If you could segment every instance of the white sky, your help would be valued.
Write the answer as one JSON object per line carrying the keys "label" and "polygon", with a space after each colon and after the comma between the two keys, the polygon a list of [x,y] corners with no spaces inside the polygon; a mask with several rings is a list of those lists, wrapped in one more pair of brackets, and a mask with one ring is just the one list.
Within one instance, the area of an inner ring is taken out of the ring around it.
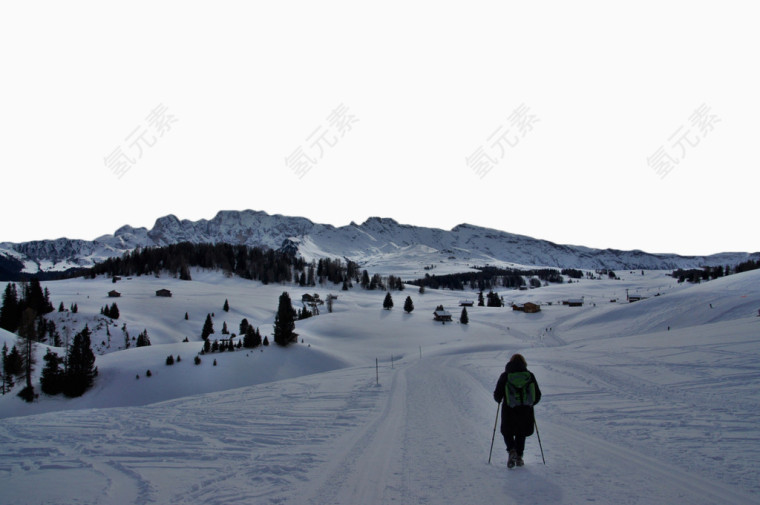
{"label": "white sky", "polygon": [[[217,211],[250,209],[303,217],[337,226],[379,215],[405,223],[447,229],[464,222],[569,244],[703,255],[723,251],[760,251],[760,236],[750,224],[755,217],[759,93],[757,8],[753,2],[429,2],[134,2],[115,4],[108,2],[3,2],[0,15],[0,242],[61,237],[92,239],[126,224],[151,227],[157,217],[172,213],[183,219],[213,218]],[[285,160],[299,149],[315,163],[299,178]],[[670,157],[679,163],[662,179],[647,161],[654,156],[662,167]],[[111,170],[119,152],[130,158],[129,170],[119,178]],[[341,105],[349,121],[343,131],[327,117]],[[465,158],[487,162],[491,171],[478,175]],[[513,113],[525,112],[521,131]]]}

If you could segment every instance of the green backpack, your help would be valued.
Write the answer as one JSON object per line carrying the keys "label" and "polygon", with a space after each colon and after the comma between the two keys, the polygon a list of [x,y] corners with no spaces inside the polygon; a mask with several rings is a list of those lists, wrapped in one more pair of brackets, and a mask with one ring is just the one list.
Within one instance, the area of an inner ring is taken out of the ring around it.
{"label": "green backpack", "polygon": [[536,396],[535,382],[531,378],[531,374],[527,371],[521,372],[512,372],[507,375],[507,382],[505,388],[505,397],[509,407],[526,406],[533,406],[535,402]]}

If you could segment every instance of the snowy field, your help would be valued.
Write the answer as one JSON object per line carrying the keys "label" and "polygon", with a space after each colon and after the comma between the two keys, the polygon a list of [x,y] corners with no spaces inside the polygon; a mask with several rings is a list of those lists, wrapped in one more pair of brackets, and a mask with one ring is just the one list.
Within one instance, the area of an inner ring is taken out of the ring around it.
{"label": "snowy field", "polygon": [[[526,291],[500,291],[507,302],[542,302],[542,312],[529,315],[506,308],[468,307],[469,325],[458,324],[461,298],[476,299],[476,293],[429,290],[421,295],[414,286],[393,294],[394,309],[382,310],[384,292],[342,291],[332,286],[263,285],[210,272],[193,272],[193,282],[149,277],[125,279],[114,285],[107,279],[47,282],[54,306],[78,304],[79,314],[53,312],[50,317],[72,334],[86,323],[93,329],[99,372],[94,388],[77,400],[42,395],[31,405],[11,395],[0,398],[0,504],[310,504],[314,505],[425,504],[760,504],[760,270],[693,285],[678,284],[663,272],[620,272],[621,280],[589,280]],[[491,465],[488,460],[497,407],[491,396],[496,381],[511,353],[523,352],[544,393],[536,414],[546,465],[536,435],[527,441],[524,467],[507,471],[503,441],[497,431]],[[243,317],[270,337],[278,296],[287,290],[296,304],[303,293],[335,294],[334,311],[295,323],[300,342],[287,348],[269,347],[203,355],[200,366],[192,362],[201,347],[200,331],[207,313],[213,313],[217,339],[224,321],[235,334]],[[147,328],[153,346],[125,351],[123,324],[132,337]],[[107,329],[99,308],[116,300],[122,316]],[[455,323],[443,324],[432,321],[432,311],[440,303],[452,313]],[[559,306],[561,299],[584,297],[584,307]],[[402,310],[405,297],[411,295],[416,309],[409,315]],[[637,303],[625,303],[626,291],[648,297]],[[16,336],[0,330],[0,340],[12,345]],[[169,354],[183,357],[175,366],[164,365]],[[156,289],[171,289],[172,298],[157,298]],[[118,299],[105,296],[113,288],[123,293]],[[41,369],[44,346],[39,346],[37,370]],[[231,311],[221,311],[226,298]]]}

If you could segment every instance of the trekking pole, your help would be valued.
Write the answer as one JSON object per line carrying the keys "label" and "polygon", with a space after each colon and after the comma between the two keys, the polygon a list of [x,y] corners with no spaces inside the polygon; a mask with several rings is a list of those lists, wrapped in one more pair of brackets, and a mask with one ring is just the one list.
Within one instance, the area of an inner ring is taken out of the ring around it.
{"label": "trekking pole", "polygon": [[544,454],[541,442],[540,436],[535,418],[534,419],[534,424],[536,431],[536,433],[540,448],[542,457],[543,464],[546,465],[545,459],[544,458]]}
{"label": "trekking pole", "polygon": [[494,425],[491,446],[489,453],[488,465],[489,464],[491,463],[492,452],[495,438],[496,427],[498,422],[499,413],[499,410],[501,402],[499,402],[497,406],[496,419]]}

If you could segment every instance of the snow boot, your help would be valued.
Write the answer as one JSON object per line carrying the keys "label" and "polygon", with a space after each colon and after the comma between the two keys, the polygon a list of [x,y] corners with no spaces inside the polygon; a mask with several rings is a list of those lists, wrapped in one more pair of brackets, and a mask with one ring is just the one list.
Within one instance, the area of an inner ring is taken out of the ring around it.
{"label": "snow boot", "polygon": [[520,456],[519,453],[516,457],[515,464],[516,462],[516,466],[520,467],[524,466],[524,461],[521,454]]}
{"label": "snow boot", "polygon": [[509,456],[508,460],[507,467],[511,469],[512,468],[516,465],[517,459],[518,458],[517,453],[514,449],[509,451]]}

